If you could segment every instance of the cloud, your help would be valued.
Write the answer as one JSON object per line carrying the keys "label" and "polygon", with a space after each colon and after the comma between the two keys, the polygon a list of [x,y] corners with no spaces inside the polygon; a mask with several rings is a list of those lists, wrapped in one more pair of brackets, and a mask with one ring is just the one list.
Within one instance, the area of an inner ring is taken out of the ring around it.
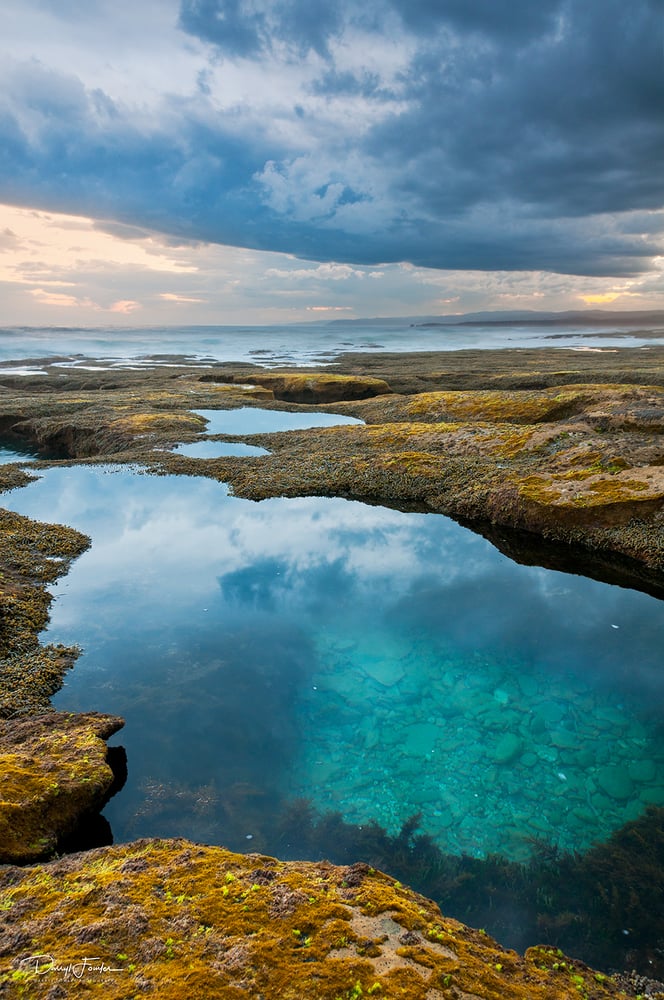
{"label": "cloud", "polygon": [[285,44],[293,55],[303,55],[312,50],[323,56],[328,56],[329,39],[341,32],[343,3],[331,4],[312,3],[308,0],[287,0],[277,3],[264,0],[250,3],[245,0],[183,0],[180,12],[180,25],[185,31],[211,42],[227,55],[245,57],[258,57]]}
{"label": "cloud", "polygon": [[88,307],[92,305],[88,300],[79,300],[76,296],[63,293],[59,293],[41,288],[30,289],[30,294],[42,305],[52,306],[58,308],[71,308]]}
{"label": "cloud", "polygon": [[[136,232],[96,223],[89,219],[0,206],[0,232],[10,229],[12,246],[0,256],[0,276],[4,325],[49,325],[54,306],[61,324],[96,325],[107,313],[115,325],[135,325],[136,311],[131,303],[139,303],[141,324],[158,326],[175,322],[206,325],[309,322],[339,313],[349,317],[384,316],[429,316],[492,309],[574,309],[596,297],[610,296],[614,308],[660,308],[664,297],[664,258],[654,259],[652,270],[623,277],[566,276],[539,270],[443,270],[404,263],[383,263],[378,267],[334,262],[306,263],[291,255],[175,239],[146,229]],[[644,229],[650,215],[639,220]]]}
{"label": "cloud", "polygon": [[183,305],[195,303],[203,303],[206,301],[200,298],[189,296],[180,295],[175,293],[160,293],[159,298],[164,301]]}
{"label": "cloud", "polygon": [[141,305],[139,302],[132,300],[118,300],[111,305],[109,309],[110,312],[128,315],[136,311],[141,309]]}
{"label": "cloud", "polygon": [[127,0],[85,7],[25,0],[6,21],[6,53],[0,65],[0,199],[8,202],[106,219],[105,231],[138,242],[144,231],[162,230],[178,245],[214,242],[357,266],[408,260],[419,266],[450,269],[545,270],[581,275],[626,276],[647,272],[654,254],[663,253],[664,141],[661,12],[658,0],[540,0],[444,0],[343,0],[326,6],[298,0],[188,0],[143,4],[133,20]]}
{"label": "cloud", "polygon": [[290,281],[316,281],[320,282],[335,281],[347,281],[351,279],[363,279],[368,276],[373,278],[383,276],[378,272],[369,272],[352,267],[346,264],[330,263],[326,263],[304,268],[270,268],[265,271],[267,277],[274,277]]}

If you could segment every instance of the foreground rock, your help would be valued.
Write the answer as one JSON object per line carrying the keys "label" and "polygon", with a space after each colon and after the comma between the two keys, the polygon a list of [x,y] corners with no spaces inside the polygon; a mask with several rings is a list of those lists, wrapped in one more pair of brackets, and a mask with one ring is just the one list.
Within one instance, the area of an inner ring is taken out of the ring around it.
{"label": "foreground rock", "polygon": [[58,844],[77,829],[83,817],[95,815],[106,802],[116,777],[108,762],[107,739],[122,727],[124,721],[117,717],[92,713],[75,715],[51,712],[17,721],[0,722],[0,862],[26,862],[51,854]]}
{"label": "foreground rock", "polygon": [[359,1000],[363,997],[433,1000],[597,1000],[629,996],[612,979],[545,947],[530,948],[524,957],[503,948],[485,934],[443,917],[436,905],[362,863],[340,868],[327,863],[281,862],[259,855],[238,855],[216,847],[204,847],[187,842],[146,840],[76,855],[40,867],[0,869],[0,983],[7,998],[63,998],[82,990],[104,1000],[138,996],[177,998],[289,1000]]}
{"label": "foreground rock", "polygon": [[[78,648],[52,644],[40,645],[39,632],[46,627],[51,597],[46,587],[66,572],[72,560],[89,545],[89,538],[65,526],[40,524],[27,518],[0,509],[0,542],[3,550],[0,571],[0,862],[25,862],[52,855],[54,850],[104,805],[115,783],[105,741],[124,724],[120,718],[92,713],[80,715],[52,712],[49,699],[61,686],[64,675],[77,659]],[[30,478],[10,467],[4,471],[5,482],[18,486]]]}

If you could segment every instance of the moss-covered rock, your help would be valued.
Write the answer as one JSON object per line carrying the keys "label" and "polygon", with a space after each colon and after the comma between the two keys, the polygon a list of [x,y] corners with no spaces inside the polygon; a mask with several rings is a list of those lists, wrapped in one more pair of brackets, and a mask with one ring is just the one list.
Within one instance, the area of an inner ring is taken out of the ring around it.
{"label": "moss-covered rock", "polygon": [[0,862],[25,862],[49,855],[61,839],[74,831],[83,816],[97,812],[103,805],[114,782],[114,774],[107,761],[106,740],[123,726],[123,719],[92,713],[76,715],[52,712],[19,720],[0,722]]}
{"label": "moss-covered rock", "polygon": [[0,869],[0,914],[2,966],[0,981],[8,998],[45,999],[74,990],[106,1000],[150,994],[164,1000],[185,997],[228,1000],[250,997],[265,1000],[358,1000],[369,997],[402,1000],[600,1000],[626,997],[615,981],[549,948],[531,948],[524,957],[501,947],[487,935],[442,916],[437,905],[363,863],[341,868],[327,863],[282,862],[260,855],[237,855],[218,847],[204,847],[187,842],[146,840],[71,856],[39,867]]}
{"label": "moss-covered rock", "polygon": [[66,526],[42,524],[12,512],[0,510],[0,542],[2,549],[2,562],[0,566],[0,719],[48,709],[51,696],[59,689],[65,672],[77,658],[77,648],[58,645],[41,646],[38,637],[47,624],[51,597],[45,587],[67,572],[71,560],[88,547],[89,538]]}

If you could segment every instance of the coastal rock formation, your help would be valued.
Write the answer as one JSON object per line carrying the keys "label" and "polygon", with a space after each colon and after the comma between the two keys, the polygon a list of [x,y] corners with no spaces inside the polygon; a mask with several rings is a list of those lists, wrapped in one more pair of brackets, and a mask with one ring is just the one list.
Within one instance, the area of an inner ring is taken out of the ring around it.
{"label": "coastal rock formation", "polygon": [[[359,400],[391,393],[391,388],[385,380],[369,376],[357,375],[343,375],[331,373],[309,373],[267,374],[252,372],[249,377],[251,381],[272,391],[275,399],[290,402],[309,404],[321,404],[349,400]],[[236,378],[242,379],[243,375]]]}
{"label": "coastal rock formation", "polygon": [[[664,350],[612,351],[600,357],[553,351],[462,352],[428,356],[346,356],[332,373],[267,372],[248,365],[184,366],[134,372],[48,369],[40,377],[0,375],[0,429],[13,440],[39,447],[46,461],[139,462],[154,472],[204,475],[229,483],[237,494],[256,499],[279,495],[334,494],[401,508],[445,512],[484,533],[514,558],[590,573],[664,594],[664,450]],[[455,1000],[553,1000],[631,996],[637,992],[548,948],[531,948],[523,958],[442,915],[435,905],[365,865],[285,863],[177,841],[144,841],[70,856],[35,868],[0,868],[0,988],[10,997],[62,998],[81,979],[103,1000],[151,991],[167,1000],[171,996],[356,999],[367,996]],[[89,543],[81,534],[0,511],[0,775],[0,861],[25,863],[49,855],[82,819],[101,808],[115,784],[105,740],[123,724],[113,716],[50,713],[49,700],[78,654],[76,649],[38,644],[48,617],[48,586]],[[207,425],[194,409],[250,406],[326,408],[361,418],[366,424],[246,437],[270,450],[266,456],[193,459],[167,450],[179,442],[200,440]],[[606,794],[623,802],[640,773],[607,768],[601,777]],[[0,468],[0,489],[17,489],[32,476],[13,465]],[[522,752],[517,738],[494,747],[498,763]],[[395,678],[376,666],[375,679],[388,688]],[[641,984],[640,993],[655,996],[654,987]]]}
{"label": "coastal rock formation", "polygon": [[225,1000],[248,997],[270,1000],[359,1000],[366,997],[412,1000],[615,1000],[636,994],[622,991],[617,981],[547,947],[531,947],[524,957],[501,947],[485,933],[444,917],[435,904],[365,864],[337,867],[325,862],[282,862],[260,855],[237,855],[218,847],[205,847],[181,840],[145,840],[73,855],[40,867],[0,869],[0,988],[8,998],[44,1000],[83,988],[103,1000],[139,995],[157,996],[162,1000],[186,996]]}
{"label": "coastal rock formation", "polygon": [[108,750],[105,741],[122,727],[124,721],[117,717],[92,713],[74,715],[52,712],[17,720],[0,722],[0,862],[26,862],[51,854],[61,839],[74,832],[82,817],[98,812],[104,805],[115,778],[107,759]]}

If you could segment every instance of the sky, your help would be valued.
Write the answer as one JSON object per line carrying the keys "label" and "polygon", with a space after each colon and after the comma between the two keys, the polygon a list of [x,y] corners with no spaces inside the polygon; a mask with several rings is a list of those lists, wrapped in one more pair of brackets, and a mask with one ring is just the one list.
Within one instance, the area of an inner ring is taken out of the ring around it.
{"label": "sky", "polygon": [[0,66],[0,325],[133,325],[302,322],[331,318],[448,314],[487,309],[664,308],[664,0],[292,0],[0,0],[3,17]]}

